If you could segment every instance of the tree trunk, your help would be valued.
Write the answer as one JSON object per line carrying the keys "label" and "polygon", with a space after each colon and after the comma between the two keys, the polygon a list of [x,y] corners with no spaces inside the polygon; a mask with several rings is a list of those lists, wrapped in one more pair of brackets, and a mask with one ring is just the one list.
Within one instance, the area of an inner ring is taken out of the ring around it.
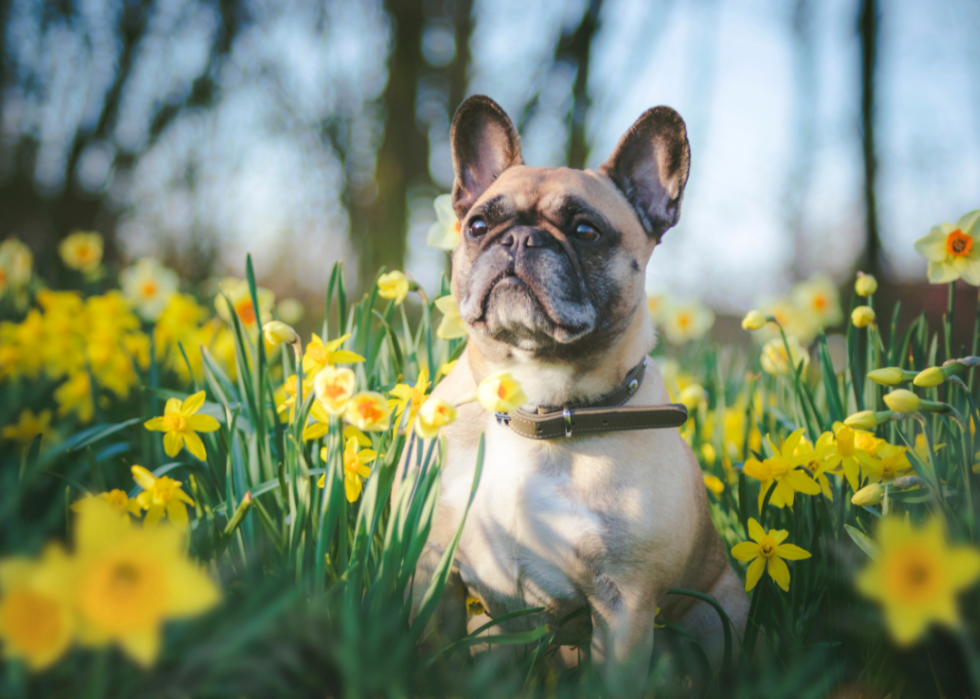
{"label": "tree trunk", "polygon": [[[573,102],[571,112],[571,129],[568,154],[568,166],[574,168],[585,168],[589,147],[586,130],[586,119],[591,102],[588,92],[588,81],[591,45],[598,26],[597,19],[603,0],[590,0],[588,7],[579,25],[569,38],[563,53],[573,60],[576,66],[576,76],[573,92]],[[559,58],[563,55],[560,45]]]}
{"label": "tree trunk", "polygon": [[861,50],[861,124],[862,148],[864,167],[864,196],[866,213],[865,234],[865,249],[863,257],[863,271],[879,276],[881,251],[876,204],[876,194],[875,185],[877,168],[874,129],[875,95],[875,77],[879,24],[879,11],[877,0],[860,0],[859,30]]}

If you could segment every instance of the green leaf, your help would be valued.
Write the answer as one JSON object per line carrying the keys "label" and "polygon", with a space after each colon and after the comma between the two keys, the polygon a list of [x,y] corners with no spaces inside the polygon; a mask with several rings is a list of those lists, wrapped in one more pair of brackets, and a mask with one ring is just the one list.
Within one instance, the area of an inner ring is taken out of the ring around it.
{"label": "green leaf", "polygon": [[880,548],[877,543],[861,531],[849,524],[844,524],[845,529],[852,540],[861,550],[873,560],[877,560],[880,554]]}

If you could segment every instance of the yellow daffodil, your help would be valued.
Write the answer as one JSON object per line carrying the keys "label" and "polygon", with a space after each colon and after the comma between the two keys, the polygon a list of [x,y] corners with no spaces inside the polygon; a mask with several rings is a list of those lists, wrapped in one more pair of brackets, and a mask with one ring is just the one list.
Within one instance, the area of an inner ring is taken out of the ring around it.
{"label": "yellow daffodil", "polygon": [[288,410],[289,412],[288,419],[292,419],[295,408],[297,389],[297,376],[294,374],[289,376],[280,388],[282,396],[277,404],[277,413],[281,415]]}
{"label": "yellow daffodil", "polygon": [[715,318],[714,313],[701,303],[694,301],[673,301],[665,304],[662,315],[661,326],[669,342],[676,345],[682,345],[690,341],[703,338],[714,324]]}
{"label": "yellow daffodil", "polygon": [[752,541],[743,542],[733,547],[731,551],[733,557],[740,561],[751,561],[746,574],[746,591],[752,590],[757,584],[766,570],[774,581],[785,591],[789,591],[790,575],[786,560],[799,560],[809,558],[811,554],[798,546],[783,543],[789,534],[787,530],[770,530],[766,532],[754,518],[749,518],[748,523],[749,535]]}
{"label": "yellow daffodil", "polygon": [[320,336],[314,333],[311,341],[307,346],[303,358],[302,365],[305,376],[312,378],[325,368],[340,363],[355,363],[364,362],[365,358],[353,352],[339,349],[350,336],[349,332],[337,339],[324,343]]}
{"label": "yellow daffodil", "polygon": [[899,413],[908,414],[917,412],[921,406],[921,399],[914,393],[906,389],[897,389],[883,396],[884,403],[892,410]]}
{"label": "yellow daffodil", "polygon": [[328,414],[338,416],[343,414],[350,400],[354,395],[356,384],[356,377],[353,371],[346,367],[336,367],[328,365],[314,376],[314,390],[318,403],[322,405]]}
{"label": "yellow daffodil", "polygon": [[146,257],[140,259],[132,266],[121,271],[119,275],[122,291],[126,298],[137,308],[140,315],[147,320],[156,320],[167,306],[171,297],[176,293],[179,285],[179,277],[176,272],[162,265],[154,258]]}
{"label": "yellow daffodil", "polygon": [[856,506],[865,507],[872,507],[878,505],[883,499],[884,490],[880,483],[874,483],[866,486],[855,492],[851,499],[851,503]]}
{"label": "yellow daffodil", "polygon": [[284,298],[276,304],[276,310],[280,319],[287,324],[294,325],[300,322],[305,314],[305,309],[302,302],[294,298]]}
{"label": "yellow daffodil", "polygon": [[704,388],[699,384],[694,383],[689,385],[682,389],[678,397],[678,401],[687,407],[689,411],[697,410],[699,406],[707,401],[707,394]]}
{"label": "yellow daffodil", "polygon": [[858,328],[864,328],[874,323],[876,315],[873,309],[868,306],[857,306],[852,312],[851,319],[854,326]]}
{"label": "yellow daffodil", "polygon": [[311,441],[325,436],[329,431],[329,426],[330,414],[322,404],[318,401],[314,401],[311,405],[308,423],[304,428],[302,435],[302,441]]}
{"label": "yellow daffodil", "polygon": [[396,424],[400,424],[403,414],[408,410],[408,419],[405,425],[406,430],[410,430],[420,408],[426,399],[429,385],[427,369],[422,368],[414,386],[402,383],[397,384],[390,392],[396,398],[388,400],[388,407],[393,410],[397,409],[395,420]]}
{"label": "yellow daffodil", "polygon": [[[363,480],[370,476],[371,470],[368,464],[378,457],[377,452],[371,449],[359,450],[358,438],[352,436],[347,440],[343,456],[344,484],[345,492],[348,502],[354,503],[360,496],[363,485]],[[326,462],[328,456],[327,448],[323,447],[321,451],[321,460]],[[325,474],[322,474],[317,484],[322,489],[325,485]]]}
{"label": "yellow daffodil", "polygon": [[[922,433],[918,433],[915,438],[914,445],[914,451],[923,463],[929,463],[929,453],[928,446],[925,435]],[[933,451],[938,453],[946,444],[937,444],[933,446]]]}
{"label": "yellow daffodil", "polygon": [[382,275],[377,279],[378,295],[383,298],[393,300],[397,306],[402,303],[406,297],[410,289],[410,285],[408,280],[402,272],[397,270]]}
{"label": "yellow daffodil", "polygon": [[868,372],[867,377],[879,385],[893,386],[897,386],[915,378],[916,374],[915,372],[906,371],[898,367],[887,367],[878,369]]}
{"label": "yellow daffodil", "polygon": [[237,315],[243,326],[247,329],[255,328],[258,324],[271,320],[271,312],[275,302],[275,294],[268,289],[261,287],[256,287],[256,293],[259,309],[255,309],[251,295],[249,284],[247,280],[228,277],[219,282],[219,292],[214,301],[215,308],[221,318],[227,323],[232,323],[231,310]]}
{"label": "yellow daffodil", "polygon": [[130,515],[140,517],[143,509],[140,504],[138,498],[129,498],[125,491],[118,489],[113,490],[95,495],[87,496],[72,504],[71,509],[75,512],[82,512],[96,501],[100,501],[109,505],[113,510],[119,514],[120,518],[127,526],[131,524]]}
{"label": "yellow daffodil", "polygon": [[458,360],[454,360],[445,363],[440,367],[436,375],[437,382],[441,377],[448,376],[455,367]]}
{"label": "yellow daffodil", "polygon": [[836,284],[830,279],[821,275],[816,275],[796,286],[793,291],[793,298],[798,308],[811,317],[818,328],[835,326],[843,320],[843,312],[841,308]]}
{"label": "yellow daffodil", "polygon": [[146,529],[123,526],[116,512],[108,505],[85,508],[79,515],[75,529],[75,546],[78,563],[77,605],[82,643],[95,646],[115,641],[128,656],[144,667],[152,665],[159,653],[161,629],[165,619],[197,616],[218,603],[220,596],[218,588],[207,574],[184,556],[184,537],[179,529],[169,526]]}
{"label": "yellow daffodil", "polygon": [[759,330],[763,328],[768,321],[766,315],[757,310],[750,310],[745,316],[742,321],[741,324],[742,329],[752,331]]}
{"label": "yellow daffodil", "polygon": [[654,323],[661,323],[663,312],[667,302],[665,294],[647,294],[647,308],[649,316]]}
{"label": "yellow daffodil", "polygon": [[788,336],[800,338],[806,343],[810,341],[816,335],[818,328],[813,316],[805,309],[800,309],[792,298],[782,298],[772,299],[764,303],[759,310],[764,316],[774,318],[778,325],[766,325],[760,330],[759,335],[767,339],[780,339],[779,326]]}
{"label": "yellow daffodil", "polygon": [[65,265],[70,268],[88,274],[94,272],[100,265],[103,255],[104,244],[102,235],[96,232],[89,232],[75,231],[59,243],[59,253]]}
{"label": "yellow daffodil", "polygon": [[855,291],[858,296],[865,297],[871,296],[877,291],[878,285],[874,276],[858,272],[858,276],[855,285]]}
{"label": "yellow daffodil", "polygon": [[391,411],[385,399],[379,392],[362,392],[353,396],[347,404],[344,413],[344,420],[365,432],[388,430],[390,424]]}
{"label": "yellow daffodil", "polygon": [[70,376],[64,383],[55,390],[54,397],[58,405],[57,416],[64,417],[71,413],[75,413],[82,424],[90,422],[94,414],[94,402],[90,377],[87,371],[79,371]]}
{"label": "yellow daffodil", "polygon": [[844,420],[844,424],[849,427],[856,430],[872,430],[878,425],[878,421],[875,411],[865,410],[853,414],[849,416]]}
{"label": "yellow daffodil", "polygon": [[777,449],[767,434],[766,438],[775,456],[768,458],[761,462],[753,458],[747,459],[742,469],[745,474],[761,482],[759,497],[759,507],[761,511],[765,496],[773,482],[777,484],[769,503],[778,508],[793,505],[796,491],[812,495],[821,493],[821,486],[809,477],[805,470],[800,470],[807,456],[799,456],[794,453],[803,439],[803,431],[802,427],[789,435],[784,442],[781,449]]}
{"label": "yellow daffodil", "polygon": [[980,208],[963,215],[956,224],[944,223],[933,227],[928,235],[916,241],[914,245],[917,252],[928,260],[928,279],[933,284],[953,282],[961,278],[968,283],[975,286],[980,285]]}
{"label": "yellow daffodil", "polygon": [[908,458],[906,447],[884,443],[874,452],[877,458],[868,460],[868,465],[865,471],[868,478],[871,483],[883,482],[888,483],[914,470]]}
{"label": "yellow daffodil", "polygon": [[52,414],[50,410],[44,410],[36,415],[31,409],[25,409],[19,414],[17,423],[5,426],[0,433],[0,438],[16,442],[23,446],[29,446],[38,434],[44,435],[43,440],[49,436],[51,429],[50,425]]}
{"label": "yellow daffodil", "polygon": [[831,432],[824,432],[817,440],[816,444],[812,445],[805,438],[800,441],[793,455],[803,459],[802,465],[813,479],[818,483],[823,494],[828,500],[833,500],[833,495],[829,480],[826,475],[834,466],[834,461],[829,458],[837,453],[834,436]]}
{"label": "yellow daffodil", "polygon": [[913,528],[899,517],[889,517],[880,522],[877,531],[877,541],[880,547],[880,554],[857,575],[856,584],[858,591],[884,606],[886,624],[893,638],[901,645],[909,645],[922,636],[932,622],[951,627],[960,623],[956,600],[958,593],[974,585],[980,577],[980,551],[971,546],[949,544],[942,520],[934,518],[920,528]]}
{"label": "yellow daffodil", "polygon": [[[807,351],[800,343],[799,339],[794,336],[787,336],[785,344],[782,338],[775,338],[767,342],[763,347],[760,359],[763,370],[772,375],[788,374],[791,370],[795,372],[801,363],[805,368],[809,362],[809,355]],[[789,357],[787,353],[787,344],[789,348]]]}
{"label": "yellow daffodil", "polygon": [[717,477],[706,473],[703,478],[706,488],[716,495],[720,495],[724,490],[724,483]]}
{"label": "yellow daffodil", "polygon": [[356,427],[348,424],[344,426],[343,433],[344,440],[348,440],[354,438],[360,446],[367,447],[371,447],[372,443],[370,438]]}
{"label": "yellow daffodil", "polygon": [[461,239],[460,224],[452,205],[452,194],[444,194],[434,198],[433,205],[438,220],[428,229],[427,244],[432,247],[444,250],[451,251],[457,247]]}
{"label": "yellow daffodil", "polygon": [[213,432],[221,427],[216,419],[210,416],[197,414],[205,401],[205,392],[201,391],[182,401],[176,398],[169,398],[166,404],[164,416],[151,419],[144,424],[147,430],[165,432],[163,441],[166,454],[171,457],[177,456],[183,445],[193,455],[202,461],[206,460],[205,445],[196,432]]}
{"label": "yellow daffodil", "polygon": [[485,409],[494,413],[510,413],[519,408],[526,402],[527,398],[520,385],[513,377],[509,371],[502,371],[489,376],[480,383],[478,389],[478,400]]}
{"label": "yellow daffodil", "polygon": [[841,471],[853,490],[857,491],[861,478],[862,465],[866,469],[872,465],[868,454],[857,447],[855,442],[856,432],[847,424],[835,423],[833,427],[835,438],[826,457],[826,465],[828,470]]}
{"label": "yellow daffodil", "polygon": [[174,480],[166,476],[155,477],[151,472],[139,465],[134,465],[131,469],[134,480],[144,491],[137,495],[136,500],[140,507],[147,511],[143,524],[148,528],[154,528],[165,513],[171,523],[182,529],[186,527],[189,521],[185,504],[193,506],[195,502],[180,488],[182,482]]}
{"label": "yellow daffodil", "polygon": [[455,297],[450,294],[435,300],[435,305],[443,317],[436,331],[437,336],[441,339],[447,340],[465,337],[469,334],[464,322],[461,317]]}
{"label": "yellow daffodil", "polygon": [[947,377],[942,368],[938,367],[930,367],[917,374],[913,380],[914,385],[920,387],[934,387],[943,383]]}
{"label": "yellow daffodil", "polygon": [[263,336],[267,344],[275,347],[284,343],[292,345],[298,341],[299,337],[296,331],[289,325],[281,321],[275,320],[267,322],[263,326]]}
{"label": "yellow daffodil", "polygon": [[12,558],[0,561],[0,639],[3,643],[3,655],[9,659],[23,659],[31,671],[40,671],[52,665],[66,653],[75,638],[77,625],[72,600],[76,575],[73,563],[59,545],[47,546],[39,560]]}
{"label": "yellow daffodil", "polygon": [[0,244],[0,294],[4,293],[8,288],[18,290],[25,286],[31,280],[33,264],[33,256],[29,248],[16,237],[9,237]]}
{"label": "yellow daffodil", "polygon": [[455,407],[440,398],[431,397],[423,403],[418,412],[418,417],[415,423],[416,432],[422,439],[431,439],[438,435],[439,431],[456,420],[457,414]]}

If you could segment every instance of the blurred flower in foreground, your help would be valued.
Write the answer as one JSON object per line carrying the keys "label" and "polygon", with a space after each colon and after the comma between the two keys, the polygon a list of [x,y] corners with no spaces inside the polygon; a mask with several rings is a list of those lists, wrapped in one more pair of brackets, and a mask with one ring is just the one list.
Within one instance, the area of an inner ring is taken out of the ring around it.
{"label": "blurred flower in foreground", "polygon": [[781,543],[790,535],[787,530],[771,530],[767,533],[753,517],[748,519],[748,530],[751,541],[743,542],[733,547],[731,552],[733,557],[741,561],[752,561],[748,567],[746,575],[746,591],[752,590],[757,584],[766,570],[774,581],[785,591],[789,591],[790,575],[786,560],[799,560],[808,558],[812,555],[797,545]]}
{"label": "blurred flower in foreground", "polygon": [[5,440],[14,441],[25,447],[30,445],[38,434],[44,434],[44,439],[50,436],[50,425],[52,414],[50,410],[44,410],[36,415],[29,409],[25,409],[19,414],[17,423],[3,427],[0,437]]}
{"label": "blurred flower in foreground", "polygon": [[717,477],[713,475],[707,474],[703,476],[703,478],[706,488],[716,495],[720,495],[724,490],[724,483]]}
{"label": "blurred flower in foreground", "polygon": [[8,288],[18,289],[26,285],[30,280],[32,274],[33,258],[29,248],[16,237],[9,237],[0,244],[0,295]]}
{"label": "blurred flower in foreground", "polygon": [[272,320],[263,325],[263,335],[266,343],[274,347],[280,344],[285,343],[292,345],[299,340],[299,336],[291,326],[281,321]]}
{"label": "blurred flower in foreground", "polygon": [[[795,336],[787,336],[785,344],[781,337],[768,341],[763,347],[760,359],[763,370],[770,374],[775,375],[790,373],[792,363],[793,372],[802,363],[805,368],[809,361],[809,355],[807,351]],[[787,346],[788,344],[791,359],[791,363],[787,354]]]}
{"label": "blurred flower in foreground", "polygon": [[75,613],[71,605],[74,578],[71,562],[60,546],[51,544],[45,550],[38,561],[14,557],[0,562],[0,639],[4,643],[3,654],[8,659],[22,658],[33,672],[42,670],[54,663],[67,651],[75,637],[76,629]]}
{"label": "blurred flower in foreground", "polygon": [[342,415],[349,401],[354,395],[356,384],[356,377],[353,371],[346,367],[327,366],[321,371],[317,373],[314,379],[314,391],[318,401],[326,410],[328,414],[337,416]]}
{"label": "blurred flower in foreground", "polygon": [[959,623],[956,597],[959,592],[972,586],[980,577],[980,551],[970,546],[949,545],[942,519],[934,518],[920,528],[912,528],[900,517],[889,517],[880,522],[877,531],[877,541],[880,547],[880,554],[857,575],[856,584],[858,591],[880,603],[884,608],[887,627],[897,643],[907,646],[921,637],[930,623],[935,622],[952,628]]}
{"label": "blurred flower in foreground", "polygon": [[271,313],[275,300],[275,294],[268,289],[261,287],[256,287],[256,296],[259,306],[258,310],[254,309],[248,280],[229,277],[218,282],[219,292],[214,301],[215,308],[222,319],[231,324],[232,320],[228,302],[246,329],[254,328],[260,321],[264,323],[272,319]]}
{"label": "blurred flower in foreground", "polygon": [[964,214],[956,224],[944,223],[933,227],[928,234],[914,243],[915,251],[928,260],[928,279],[933,284],[953,282],[960,278],[974,286],[980,285],[980,209]]}
{"label": "blurred flower in foreground", "polygon": [[[370,476],[371,470],[368,464],[378,456],[376,451],[369,449],[358,451],[359,445],[357,437],[353,436],[347,439],[343,457],[344,481],[345,493],[348,501],[352,503],[358,499],[361,493],[363,485],[362,478],[366,479]],[[316,484],[321,488],[325,487],[325,478],[326,474],[322,474]],[[326,462],[328,454],[324,446],[321,450],[321,461]]]}
{"label": "blurred flower in foreground", "polygon": [[102,235],[97,232],[88,232],[76,231],[60,242],[59,249],[60,255],[65,265],[70,268],[88,274],[94,272],[102,261],[104,244]]}
{"label": "blurred flower in foreground", "polygon": [[768,321],[766,315],[757,310],[750,310],[744,317],[741,323],[742,329],[752,331],[762,329]]}
{"label": "blurred flower in foreground", "polygon": [[836,285],[828,278],[820,275],[816,275],[796,286],[793,291],[793,297],[799,309],[810,316],[817,327],[821,328],[838,325],[843,319],[843,314]]}
{"label": "blurred flower in foreground", "polygon": [[206,460],[205,445],[196,432],[212,432],[220,428],[219,422],[211,416],[197,414],[205,401],[205,392],[201,391],[182,401],[176,398],[169,398],[166,404],[164,416],[154,418],[146,422],[144,426],[147,430],[165,432],[163,441],[166,454],[171,457],[177,456],[183,445],[193,455],[202,461]]}
{"label": "blurred flower in foreground", "polygon": [[386,299],[393,300],[396,305],[400,305],[406,297],[410,289],[410,285],[408,280],[402,272],[397,270],[381,275],[378,279],[377,283],[379,296]]}
{"label": "blurred flower in foreground", "polygon": [[478,389],[478,400],[485,409],[494,413],[509,413],[519,408],[526,402],[527,398],[520,385],[513,377],[509,371],[502,371],[491,375],[480,383]]}
{"label": "blurred flower in foreground", "polygon": [[431,439],[438,435],[439,431],[456,420],[457,414],[455,407],[440,398],[431,397],[424,402],[419,410],[415,426],[417,434],[424,439]]}
{"label": "blurred flower in foreground", "polygon": [[450,294],[435,300],[435,304],[438,310],[442,313],[443,317],[441,322],[436,331],[437,336],[443,340],[447,340],[466,337],[468,333],[466,326],[461,317],[455,297]]}
{"label": "blurred flower in foreground", "polygon": [[179,530],[170,526],[147,529],[123,526],[116,512],[108,505],[97,502],[79,514],[75,531],[75,542],[78,571],[77,602],[81,625],[80,637],[85,645],[97,646],[116,641],[127,655],[143,666],[150,666],[159,654],[161,628],[165,619],[196,616],[213,607],[220,599],[219,589],[206,573],[184,556],[184,538]]}
{"label": "blurred flower in foreground", "polygon": [[444,194],[434,198],[433,205],[438,220],[430,227],[427,237],[427,244],[432,247],[450,251],[456,248],[461,239],[460,224],[452,205],[452,194]]}
{"label": "blurred flower in foreground", "polygon": [[701,303],[694,301],[688,302],[671,302],[665,305],[661,318],[661,325],[668,340],[674,345],[682,345],[692,340],[701,339],[713,325],[715,320],[714,313]]}
{"label": "blurred flower in foreground", "polygon": [[344,420],[365,432],[378,432],[387,430],[390,425],[391,411],[385,398],[379,393],[370,391],[356,394],[347,404],[344,413]]}
{"label": "blurred flower in foreground", "polygon": [[194,505],[193,500],[185,493],[181,489],[182,482],[174,480],[166,476],[155,477],[151,472],[139,465],[134,465],[131,469],[134,480],[143,490],[136,499],[139,506],[148,511],[144,520],[144,526],[148,528],[154,527],[165,513],[171,523],[181,528],[185,528],[189,522],[185,504]]}
{"label": "blurred flower in foreground", "polygon": [[135,305],[139,313],[144,319],[152,321],[158,319],[179,286],[179,278],[176,272],[162,265],[155,258],[146,257],[140,259],[132,266],[120,271],[120,283],[124,296]]}
{"label": "blurred flower in foreground", "polygon": [[398,384],[389,392],[396,398],[388,400],[388,407],[393,410],[397,408],[395,422],[400,423],[404,412],[408,410],[409,416],[405,426],[406,430],[410,430],[421,405],[425,402],[427,390],[430,384],[427,370],[423,367],[414,386],[403,383]]}
{"label": "blurred flower in foreground", "polygon": [[305,309],[303,305],[299,300],[292,298],[285,298],[276,305],[276,310],[281,320],[287,324],[294,325],[300,322],[305,314]]}
{"label": "blurred flower in foreground", "polygon": [[647,307],[649,316],[654,323],[659,323],[661,320],[663,312],[666,302],[666,298],[664,294],[647,294]]}
{"label": "blurred flower in foreground", "polygon": [[137,498],[129,498],[126,492],[119,489],[114,489],[110,491],[84,497],[71,505],[71,510],[75,512],[82,512],[97,500],[109,505],[112,509],[120,515],[120,518],[128,527],[131,523],[130,515],[140,518],[142,510]]}

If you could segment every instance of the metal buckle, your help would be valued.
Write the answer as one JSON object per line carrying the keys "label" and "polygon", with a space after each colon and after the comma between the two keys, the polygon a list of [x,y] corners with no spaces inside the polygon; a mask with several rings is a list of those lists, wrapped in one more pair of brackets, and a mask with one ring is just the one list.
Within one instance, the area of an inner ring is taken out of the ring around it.
{"label": "metal buckle", "polygon": [[571,409],[564,409],[562,414],[564,419],[565,437],[572,437],[572,416]]}
{"label": "metal buckle", "polygon": [[495,413],[495,416],[498,423],[504,426],[509,426],[511,418],[510,414],[503,413]]}

